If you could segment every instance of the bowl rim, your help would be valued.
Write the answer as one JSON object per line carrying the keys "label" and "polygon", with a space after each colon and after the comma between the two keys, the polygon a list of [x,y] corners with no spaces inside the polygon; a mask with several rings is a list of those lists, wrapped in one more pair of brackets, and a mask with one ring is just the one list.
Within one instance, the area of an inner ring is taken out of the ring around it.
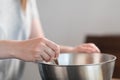
{"label": "bowl rim", "polygon": [[[103,65],[107,63],[114,62],[116,62],[114,61],[118,58],[116,56],[111,54],[105,53],[79,53],[82,54],[92,54],[93,55],[98,54],[102,56],[103,55],[108,55],[113,57],[113,59],[102,62],[99,63],[89,64],[75,65],[70,64],[72,65],[61,65],[53,64],[49,64],[45,62],[39,62],[39,64],[50,66],[61,67],[71,67],[75,66],[73,67],[86,66],[92,66]],[[77,53],[61,53],[64,54],[79,54]]]}

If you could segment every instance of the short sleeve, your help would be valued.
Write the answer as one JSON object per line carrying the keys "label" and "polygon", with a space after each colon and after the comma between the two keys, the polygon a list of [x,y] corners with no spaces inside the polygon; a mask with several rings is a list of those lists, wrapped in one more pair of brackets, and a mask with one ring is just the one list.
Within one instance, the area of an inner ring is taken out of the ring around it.
{"label": "short sleeve", "polygon": [[37,4],[36,1],[38,0],[30,0],[30,1],[31,8],[32,18],[39,18],[39,16]]}

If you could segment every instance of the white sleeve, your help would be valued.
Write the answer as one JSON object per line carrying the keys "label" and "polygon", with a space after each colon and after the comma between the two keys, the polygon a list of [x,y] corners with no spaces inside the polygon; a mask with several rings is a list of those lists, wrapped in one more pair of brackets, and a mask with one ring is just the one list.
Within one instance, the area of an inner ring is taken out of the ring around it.
{"label": "white sleeve", "polygon": [[39,18],[39,15],[37,5],[36,1],[38,0],[31,0],[30,4],[31,2],[31,6],[32,18]]}

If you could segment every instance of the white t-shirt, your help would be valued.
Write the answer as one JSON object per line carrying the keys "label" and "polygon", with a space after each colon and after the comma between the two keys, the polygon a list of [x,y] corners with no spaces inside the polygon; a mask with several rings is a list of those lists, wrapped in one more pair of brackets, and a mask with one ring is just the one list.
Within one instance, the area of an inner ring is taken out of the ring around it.
{"label": "white t-shirt", "polygon": [[[36,9],[36,0],[26,0],[28,1],[26,9],[26,10],[25,14],[22,10],[20,0],[0,0],[0,40],[23,40],[28,39],[30,34],[31,28],[31,22],[33,18],[37,18],[39,17]],[[0,60],[0,80],[19,80],[17,79],[16,79],[18,73],[16,71],[13,75],[11,72],[15,72],[13,71],[20,68],[20,64],[18,67],[18,65],[20,62],[21,61],[14,59],[16,60],[12,59],[13,60],[9,59],[11,60]],[[9,77],[7,78],[8,75],[14,77],[16,78],[10,78]],[[13,68],[9,67],[11,66],[15,68]],[[14,64],[11,64],[12,63]],[[17,66],[16,64],[17,63]]]}
{"label": "white t-shirt", "polygon": [[31,26],[31,22],[32,18],[36,17],[37,16],[38,18],[38,14],[37,14],[35,2],[37,0],[28,0],[26,11],[25,13],[22,11],[21,6],[20,0],[0,0],[0,39],[5,39],[9,40],[7,39],[21,40],[28,39],[30,32]]}

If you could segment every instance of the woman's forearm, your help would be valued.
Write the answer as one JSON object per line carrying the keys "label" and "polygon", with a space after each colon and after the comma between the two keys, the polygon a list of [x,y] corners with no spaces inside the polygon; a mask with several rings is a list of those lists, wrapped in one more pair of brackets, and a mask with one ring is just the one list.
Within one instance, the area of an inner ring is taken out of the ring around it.
{"label": "woman's forearm", "polygon": [[73,51],[73,47],[69,46],[60,46],[60,53],[72,53]]}
{"label": "woman's forearm", "polygon": [[13,54],[14,50],[18,47],[17,46],[16,47],[14,43],[18,43],[16,41],[8,40],[0,40],[0,59],[2,59],[13,58]]}

